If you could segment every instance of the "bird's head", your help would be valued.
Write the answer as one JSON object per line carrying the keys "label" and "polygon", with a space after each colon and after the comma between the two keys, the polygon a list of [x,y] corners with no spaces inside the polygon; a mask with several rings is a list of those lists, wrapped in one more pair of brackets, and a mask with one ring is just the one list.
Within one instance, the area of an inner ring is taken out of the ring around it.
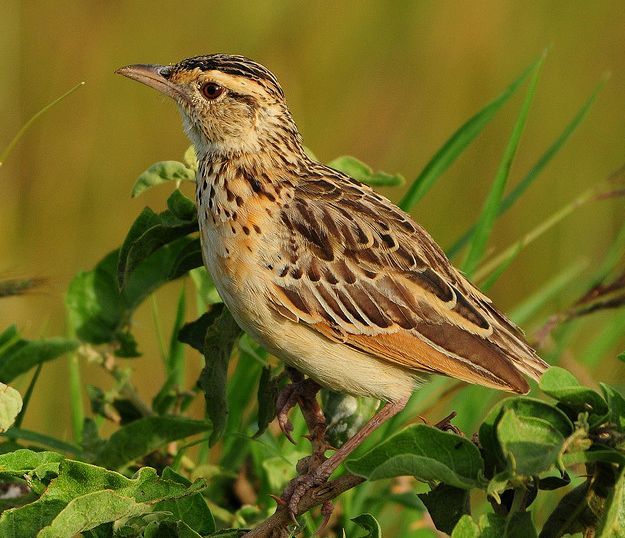
{"label": "bird's head", "polygon": [[294,142],[297,147],[301,147],[298,132],[286,106],[283,91],[274,75],[265,67],[243,56],[216,54],[190,58],[169,66],[139,64],[119,68],[117,73],[150,86],[175,100],[182,114],[185,130],[194,145],[198,155],[225,155],[258,152],[287,139],[285,143]]}

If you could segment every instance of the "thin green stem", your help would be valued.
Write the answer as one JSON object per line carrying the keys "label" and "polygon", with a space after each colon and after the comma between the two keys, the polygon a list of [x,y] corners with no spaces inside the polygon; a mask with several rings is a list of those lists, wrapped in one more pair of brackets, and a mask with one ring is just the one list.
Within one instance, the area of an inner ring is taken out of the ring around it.
{"label": "thin green stem", "polygon": [[55,105],[71,94],[79,88],[83,86],[86,82],[81,82],[65,93],[44,107],[32,116],[20,129],[5,149],[0,155],[0,168],[15,146],[37,119]]}

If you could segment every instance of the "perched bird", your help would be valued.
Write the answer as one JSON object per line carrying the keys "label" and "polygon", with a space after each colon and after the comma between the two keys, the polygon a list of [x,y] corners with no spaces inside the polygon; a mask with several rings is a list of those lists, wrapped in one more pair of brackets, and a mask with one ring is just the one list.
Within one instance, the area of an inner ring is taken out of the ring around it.
{"label": "perched bird", "polygon": [[373,397],[388,402],[373,419],[289,493],[292,513],[306,488],[323,483],[350,452],[375,428],[401,410],[424,374],[441,374],[471,383],[522,394],[530,390],[524,374],[536,380],[548,367],[526,342],[521,331],[493,306],[492,302],[455,269],[432,238],[408,214],[361,182],[308,157],[277,78],[267,68],[243,56],[215,54],[186,59],[174,65],[130,65],[116,72],[145,84],[173,98],[181,111],[185,131],[193,143],[198,159],[196,198],[204,262],[222,298],[238,324],[270,352],[321,385],[342,392]]}

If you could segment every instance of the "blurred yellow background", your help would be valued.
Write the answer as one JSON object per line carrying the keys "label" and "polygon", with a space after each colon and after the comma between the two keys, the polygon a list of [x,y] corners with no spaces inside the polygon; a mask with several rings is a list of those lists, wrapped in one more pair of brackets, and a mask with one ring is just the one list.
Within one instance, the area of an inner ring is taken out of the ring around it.
{"label": "blurred yellow background", "polygon": [[[56,1],[51,3],[5,0],[0,9],[0,149],[34,112],[82,80],[87,84],[40,119],[21,141],[0,171],[0,277],[37,276],[49,278],[47,286],[25,297],[0,300],[0,330],[15,322],[27,338],[65,333],[63,294],[74,273],[89,268],[120,243],[133,220],[146,204],[160,211],[169,190],[162,186],[133,201],[128,194],[137,175],[156,160],[180,159],[187,145],[175,107],[162,96],[113,74],[114,69],[130,63],[172,63],[189,56],[218,52],[244,54],[265,64],[278,75],[306,144],[323,160],[351,153],[378,169],[401,172],[410,182],[456,127],[502,91],[546,47],[551,47],[510,180],[518,181],[577,111],[607,70],[613,75],[587,119],[519,204],[498,223],[490,245],[502,249],[594,183],[603,179],[625,162],[625,3],[566,1],[344,1],[340,2],[234,1]],[[447,246],[476,219],[510,133],[523,94],[521,90],[412,212],[443,246]],[[558,271],[579,259],[600,260],[625,218],[625,205],[621,199],[586,206],[526,250],[490,293],[503,309],[510,309]],[[24,427],[69,436],[66,360],[46,365]],[[140,391],[150,398],[162,377],[149,308],[143,307],[135,322],[144,356],[132,363],[139,372]],[[158,298],[164,328],[170,324],[179,283],[173,283]],[[624,373],[615,360],[602,366],[597,375],[617,385]],[[95,366],[84,366],[86,383],[102,378]],[[573,290],[552,306],[564,305],[580,290]],[[396,201],[401,190],[384,191]],[[23,391],[28,380],[15,383]]]}

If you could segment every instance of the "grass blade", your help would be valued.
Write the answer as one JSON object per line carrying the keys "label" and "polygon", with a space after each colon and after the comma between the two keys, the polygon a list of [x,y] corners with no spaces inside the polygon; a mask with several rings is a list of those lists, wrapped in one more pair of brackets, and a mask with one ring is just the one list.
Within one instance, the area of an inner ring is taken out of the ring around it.
{"label": "grass blade", "polygon": [[83,86],[86,82],[81,82],[34,114],[20,129],[5,149],[0,155],[0,168],[15,146],[22,137],[34,123],[37,119],[55,105],[71,94],[79,88]]}
{"label": "grass blade", "polygon": [[80,363],[76,353],[72,353],[69,357],[69,383],[70,393],[71,419],[73,436],[75,443],[81,443],[83,438],[83,428],[85,415],[82,394],[82,384],[80,372]]}
{"label": "grass blade", "polygon": [[32,377],[28,387],[22,400],[22,408],[13,425],[13,427],[20,428],[22,424],[31,398],[34,390],[35,385],[38,379],[44,363],[39,363]]}
{"label": "grass blade", "polygon": [[[561,149],[582,122],[587,116],[599,93],[604,87],[609,77],[604,78],[585,102],[575,116],[566,126],[556,139],[539,158],[526,175],[501,202],[497,216],[503,215],[520,198],[553,158]],[[475,231],[475,224],[446,251],[449,258],[454,258],[473,236]]]}
{"label": "grass blade", "polygon": [[555,297],[580,275],[588,265],[587,261],[582,260],[566,268],[529,296],[510,313],[510,317],[516,324],[523,325],[528,321],[548,302]]}
{"label": "grass blade", "polygon": [[541,58],[532,64],[511,84],[497,97],[464,123],[443,145],[426,165],[420,174],[412,183],[398,205],[407,212],[425,195],[438,179],[493,118],[498,111],[511,97],[526,79],[543,60],[543,55]]}
{"label": "grass blade", "polygon": [[502,263],[506,261],[512,256],[518,254],[517,250],[520,251],[576,210],[588,202],[600,199],[601,192],[609,182],[609,180],[600,183],[589,189],[554,213],[516,242],[511,245],[502,252],[484,263],[479,268],[473,275],[473,280],[478,282],[484,279]]}
{"label": "grass blade", "polygon": [[541,68],[546,56],[545,52],[532,69],[532,75],[527,93],[520,112],[505,150],[494,181],[479,218],[467,257],[462,267],[463,271],[470,276],[474,273],[484,253],[497,215],[500,209],[501,202],[511,167],[525,126],[532,101],[535,94]]}
{"label": "grass blade", "polygon": [[0,435],[2,435],[12,440],[20,440],[32,442],[57,450],[63,452],[75,455],[81,455],[82,451],[79,446],[65,442],[50,436],[29,430],[13,427]]}

